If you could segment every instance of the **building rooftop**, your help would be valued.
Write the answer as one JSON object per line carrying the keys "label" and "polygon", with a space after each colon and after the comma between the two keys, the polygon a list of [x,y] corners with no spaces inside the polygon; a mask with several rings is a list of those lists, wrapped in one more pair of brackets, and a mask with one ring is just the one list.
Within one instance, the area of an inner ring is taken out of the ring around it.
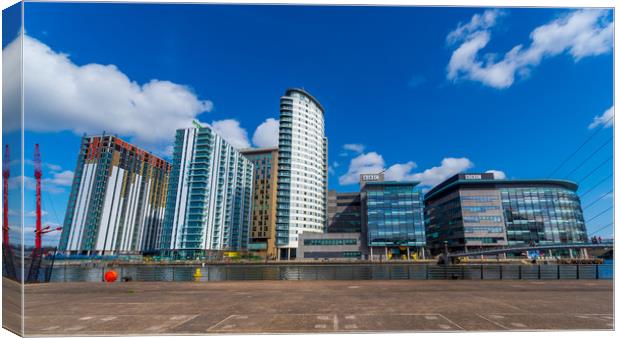
{"label": "building rooftop", "polygon": [[481,173],[465,174],[461,173],[451,177],[442,182],[426,193],[425,200],[430,199],[444,192],[464,185],[471,186],[480,185],[498,187],[496,186],[518,185],[522,186],[527,185],[553,185],[560,186],[573,191],[577,191],[578,185],[574,182],[566,180],[552,179],[494,179],[492,174],[479,174]]}
{"label": "building rooftop", "polygon": [[410,185],[415,186],[421,183],[418,181],[370,181],[365,183],[365,186],[372,186],[393,185]]}
{"label": "building rooftop", "polygon": [[278,151],[278,147],[264,147],[260,148],[247,148],[239,149],[239,153],[240,152],[244,154],[261,153],[269,152]]}
{"label": "building rooftop", "polygon": [[311,99],[321,110],[324,114],[325,110],[321,104],[315,97],[305,90],[301,88],[297,88],[293,87],[292,88],[288,88],[285,93],[285,96],[289,96],[293,92],[298,92],[303,94]]}

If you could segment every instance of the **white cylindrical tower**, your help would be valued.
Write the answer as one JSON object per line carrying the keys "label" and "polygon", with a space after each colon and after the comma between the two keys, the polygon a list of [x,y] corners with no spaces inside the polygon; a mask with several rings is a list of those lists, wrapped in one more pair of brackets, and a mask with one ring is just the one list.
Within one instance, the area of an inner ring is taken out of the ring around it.
{"label": "white cylindrical tower", "polygon": [[281,251],[281,258],[290,257],[292,248],[297,248],[299,235],[304,232],[323,232],[326,223],[327,177],[327,142],[325,137],[324,110],[320,103],[310,94],[303,89],[291,88],[281,98],[280,113],[278,179],[277,213],[276,224],[277,235],[276,242]]}

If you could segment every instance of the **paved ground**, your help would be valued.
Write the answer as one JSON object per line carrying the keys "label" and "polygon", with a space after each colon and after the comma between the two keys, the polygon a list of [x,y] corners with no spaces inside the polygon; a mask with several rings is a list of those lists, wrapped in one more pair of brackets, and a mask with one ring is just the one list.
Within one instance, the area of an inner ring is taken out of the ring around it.
{"label": "paved ground", "polygon": [[27,286],[25,299],[26,323],[26,335],[75,335],[182,334],[344,332],[407,331],[514,330],[613,330],[613,281],[470,281],[466,280],[450,281],[403,280],[399,281],[253,281],[194,283],[190,282],[98,283],[54,283]]}

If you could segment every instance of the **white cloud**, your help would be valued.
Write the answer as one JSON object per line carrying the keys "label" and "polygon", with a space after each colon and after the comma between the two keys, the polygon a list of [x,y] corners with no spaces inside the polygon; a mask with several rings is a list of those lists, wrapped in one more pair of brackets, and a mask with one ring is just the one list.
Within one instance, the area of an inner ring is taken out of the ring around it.
{"label": "white cloud", "polygon": [[491,170],[487,170],[486,173],[491,173],[494,175],[494,179],[506,179],[506,175],[503,171],[497,170],[493,170],[493,169]]}
{"label": "white cloud", "polygon": [[454,175],[465,171],[473,167],[473,163],[467,158],[463,157],[464,158],[445,158],[441,161],[441,165],[427,169],[422,172],[406,176],[406,180],[420,181],[422,186],[427,186],[432,187],[440,183],[446,179]]}
{"label": "white cloud", "polygon": [[604,114],[599,116],[597,115],[592,122],[588,127],[588,129],[593,129],[599,126],[600,125],[604,125],[604,128],[612,127],[614,124],[614,106],[612,106],[603,113]]}
{"label": "white cloud", "polygon": [[63,170],[65,171],[57,172],[53,172],[51,178],[44,179],[42,183],[42,185],[47,184],[52,184],[54,185],[68,187],[72,185],[74,175],[73,171],[67,170]]}
{"label": "white cloud", "polygon": [[[27,212],[25,216],[28,217],[36,217],[36,211],[35,210]],[[44,216],[48,215],[48,212],[44,210],[41,210],[41,215]]]}
{"label": "white cloud", "polygon": [[237,120],[231,119],[225,119],[227,120],[213,121],[210,126],[214,131],[235,148],[239,149],[248,148],[250,147],[250,144],[246,130],[240,126],[240,124]]}
{"label": "white cloud", "polygon": [[[73,174],[73,172],[69,171],[65,171],[61,173],[55,173],[52,178],[43,178],[41,183],[41,187],[42,191],[47,192],[53,194],[57,194],[61,193],[66,192],[65,187],[71,186]],[[9,178],[9,189],[12,190],[21,189],[21,183],[23,179],[24,188],[27,190],[36,190],[36,181],[34,177],[24,176],[16,176]],[[71,179],[68,178],[70,172]]]}
{"label": "white cloud", "polygon": [[428,186],[432,187],[450,177],[473,167],[473,163],[468,158],[444,158],[439,166],[433,167],[417,173],[411,171],[417,167],[415,162],[410,161],[405,163],[400,163],[394,164],[385,169],[385,162],[382,156],[375,152],[362,154],[352,159],[347,172],[339,178],[340,185],[358,184],[360,174],[378,173],[385,170],[384,176],[386,180],[402,181],[419,181],[421,186]]}
{"label": "white cloud", "polygon": [[279,121],[273,118],[269,118],[266,120],[257,127],[253,135],[252,140],[255,146],[260,147],[277,147],[279,142]]}
{"label": "white cloud", "polygon": [[362,144],[345,144],[343,147],[345,150],[354,152],[358,154],[360,154],[364,152],[365,146]]}
{"label": "white cloud", "polygon": [[22,39],[20,34],[17,38],[4,48],[2,52],[2,78],[3,84],[2,89],[3,131],[15,131],[19,130],[21,121],[19,112],[21,108],[21,49],[21,43]]}
{"label": "white cloud", "polygon": [[[154,79],[142,85],[131,79],[114,65],[91,64],[77,65],[71,61],[68,55],[55,51],[40,41],[25,35],[23,39],[25,109],[26,117],[26,129],[39,132],[55,132],[68,130],[80,135],[84,133],[95,134],[104,131],[121,135],[140,145],[155,147],[160,152],[172,141],[176,129],[191,127],[191,123],[200,113],[212,110],[212,101],[198,99],[189,87],[168,81]],[[20,41],[15,39],[3,51],[4,64],[12,64],[11,58],[19,57]],[[11,81],[5,90],[9,93],[18,92],[19,81]],[[7,108],[11,109],[11,104],[7,104]]]}
{"label": "white cloud", "polygon": [[391,166],[385,171],[384,176],[385,180],[399,181],[408,180],[411,175],[411,170],[417,167],[416,163],[410,161],[403,164],[395,164]]}
{"label": "white cloud", "polygon": [[495,17],[486,11],[482,16],[474,15],[469,23],[464,25],[461,24],[447,36],[448,43],[463,42],[454,51],[447,67],[447,78],[453,81],[464,79],[480,82],[488,86],[500,89],[510,87],[514,82],[516,76],[524,77],[545,58],[556,56],[566,52],[572,56],[576,62],[585,57],[599,55],[611,51],[614,25],[609,18],[610,11],[597,9],[586,9],[573,11],[544,25],[538,27],[530,33],[530,46],[517,45],[498,60],[493,53],[479,57],[479,51],[486,47],[491,38],[490,30],[496,22]]}
{"label": "white cloud", "polygon": [[481,30],[487,29],[495,25],[498,17],[504,14],[503,12],[497,9],[485,10],[482,14],[475,14],[472,18],[468,23],[464,24],[460,22],[455,30],[449,33],[446,39],[448,44],[452,44],[458,42],[462,40],[474,32]]}
{"label": "white cloud", "polygon": [[365,174],[378,173],[383,171],[385,163],[381,155],[375,152],[369,152],[371,153],[361,154],[351,160],[347,173],[339,177],[339,185],[346,185],[355,184],[359,182],[359,178],[361,174]]}

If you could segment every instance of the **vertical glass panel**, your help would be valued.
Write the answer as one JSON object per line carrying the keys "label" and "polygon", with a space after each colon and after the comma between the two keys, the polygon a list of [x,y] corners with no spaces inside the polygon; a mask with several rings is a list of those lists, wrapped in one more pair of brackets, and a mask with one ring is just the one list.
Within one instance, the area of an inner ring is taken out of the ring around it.
{"label": "vertical glass panel", "polygon": [[18,3],[2,11],[3,34],[2,39],[3,67],[3,114],[3,144],[2,148],[3,160],[3,265],[3,314],[2,318],[4,327],[20,335],[24,334],[23,329],[23,309],[22,296],[24,275],[23,218],[22,193],[23,189],[22,136],[22,61],[21,57],[22,39],[22,4]]}

